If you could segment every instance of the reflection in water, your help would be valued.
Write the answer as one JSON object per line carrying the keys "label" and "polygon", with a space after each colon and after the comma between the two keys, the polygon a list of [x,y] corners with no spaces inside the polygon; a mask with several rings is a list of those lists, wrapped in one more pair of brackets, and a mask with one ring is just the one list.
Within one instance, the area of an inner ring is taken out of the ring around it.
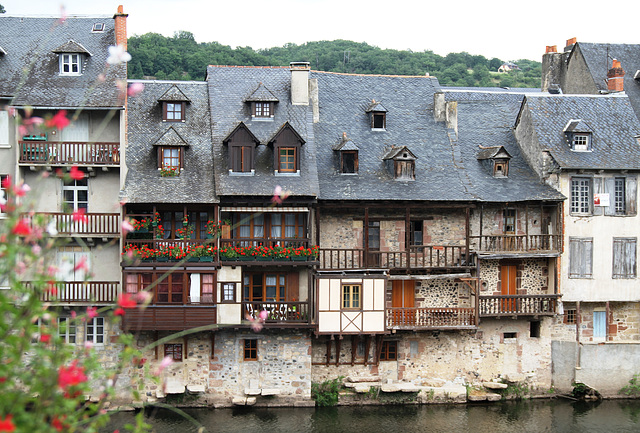
{"label": "reflection in water", "polygon": [[[255,431],[282,433],[304,432],[323,433],[386,432],[399,431],[409,433],[440,432],[444,433],[459,432],[489,433],[552,432],[600,433],[607,432],[640,432],[640,401],[630,400],[588,403],[559,400],[545,400],[477,405],[377,406],[326,408],[278,408],[190,409],[184,410],[210,432],[224,432]],[[158,433],[182,433],[197,432],[198,426],[171,411],[158,409],[147,411],[148,421]],[[132,421],[133,413],[121,413],[113,416],[111,424],[102,431],[111,433],[115,429],[123,430],[123,425]]]}

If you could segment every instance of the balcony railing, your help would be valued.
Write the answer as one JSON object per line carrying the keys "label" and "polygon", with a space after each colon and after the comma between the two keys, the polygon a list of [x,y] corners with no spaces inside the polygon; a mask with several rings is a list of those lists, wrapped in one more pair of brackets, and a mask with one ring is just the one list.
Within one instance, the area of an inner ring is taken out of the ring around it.
{"label": "balcony railing", "polygon": [[387,325],[389,328],[406,329],[471,329],[477,326],[476,319],[475,308],[391,308],[387,310]]}
{"label": "balcony railing", "polygon": [[285,247],[301,247],[308,248],[310,244],[310,240],[307,238],[237,238],[233,239],[222,239],[220,242],[221,247],[246,247],[259,246],[274,247],[278,246]]}
{"label": "balcony railing", "polygon": [[257,320],[261,311],[267,311],[266,323],[294,324],[309,323],[310,319],[308,302],[268,302],[255,301],[251,302],[243,302],[242,307],[242,311],[247,315]]}
{"label": "balcony railing", "polygon": [[320,269],[327,270],[341,270],[365,268],[404,269],[428,269],[465,268],[473,265],[467,258],[464,246],[446,246],[426,245],[424,246],[411,246],[409,251],[367,251],[361,248],[343,249],[335,249],[319,248]]}
{"label": "balcony railing", "polygon": [[472,236],[470,238],[473,246],[477,251],[490,252],[553,252],[560,251],[560,235],[545,234],[533,235],[505,235],[494,235]]}
{"label": "balcony railing", "polygon": [[[48,290],[41,295],[41,300],[45,302],[73,304],[71,303],[81,303],[102,304],[115,302],[119,291],[119,282],[113,281],[81,281],[79,282],[56,282],[48,286]],[[29,287],[33,284],[26,281],[25,285]]]}
{"label": "balcony railing", "polygon": [[87,222],[77,221],[73,221],[73,214],[56,212],[39,212],[38,215],[43,215],[46,219],[54,221],[55,227],[59,235],[92,235],[110,237],[116,237],[120,235],[120,215],[116,213],[91,213],[83,214],[87,217]]}
{"label": "balcony railing", "polygon": [[150,305],[145,308],[126,309],[123,321],[123,328],[128,331],[175,331],[189,329],[197,327],[216,324],[216,305],[211,305],[191,304],[189,305]]}
{"label": "balcony railing", "polygon": [[549,295],[511,295],[489,296],[480,296],[479,301],[479,313],[481,317],[516,316],[554,315],[557,307],[557,299],[562,295],[554,294]]}
{"label": "balcony railing", "polygon": [[66,164],[85,165],[93,165],[116,166],[120,164],[119,142],[102,142],[98,143],[80,142],[58,142],[36,141],[19,141],[19,163],[34,165],[62,165]]}

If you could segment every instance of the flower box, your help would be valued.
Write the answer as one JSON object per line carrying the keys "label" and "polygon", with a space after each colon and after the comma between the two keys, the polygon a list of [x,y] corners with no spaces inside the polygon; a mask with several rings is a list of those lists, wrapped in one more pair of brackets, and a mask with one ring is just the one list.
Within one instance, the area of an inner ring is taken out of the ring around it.
{"label": "flower box", "polygon": [[168,258],[166,257],[158,257],[157,256],[156,261],[161,262],[167,262],[168,260]]}
{"label": "flower box", "polygon": [[200,258],[201,257],[190,257],[186,260],[189,262],[197,262],[201,261]]}
{"label": "flower box", "polygon": [[293,261],[307,261],[307,256],[292,256],[289,258]]}
{"label": "flower box", "polygon": [[254,256],[254,259],[258,261],[269,261],[273,260],[273,257],[265,256]]}
{"label": "flower box", "polygon": [[211,262],[213,261],[213,257],[211,256],[203,256],[199,258],[200,263],[201,262]]}

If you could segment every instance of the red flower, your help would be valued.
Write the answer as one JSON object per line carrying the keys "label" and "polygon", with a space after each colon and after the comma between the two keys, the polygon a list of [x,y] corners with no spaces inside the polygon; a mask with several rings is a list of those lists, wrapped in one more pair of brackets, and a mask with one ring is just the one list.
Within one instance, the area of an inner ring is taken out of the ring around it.
{"label": "red flower", "polygon": [[10,189],[12,180],[10,174],[3,179],[1,184],[2,188],[3,189],[7,190]]}
{"label": "red flower", "polygon": [[77,366],[77,361],[73,361],[69,367],[62,366],[59,368],[58,385],[60,388],[65,390],[70,387],[78,385],[87,381],[87,377],[85,373],[84,367]]}
{"label": "red flower", "polygon": [[0,418],[0,432],[14,432],[15,430],[15,426],[13,422],[12,421],[12,415],[7,415],[6,418]]}
{"label": "red flower", "polygon": [[24,218],[21,218],[12,229],[12,233],[19,236],[29,236],[32,232],[32,230],[30,224],[28,220]]}
{"label": "red flower", "polygon": [[[51,423],[55,430],[60,432],[63,431],[66,426],[64,425],[60,419],[56,416],[57,417],[54,417]],[[66,419],[66,416],[63,416],[62,420]]]}
{"label": "red flower", "polygon": [[75,210],[72,215],[72,221],[77,222],[86,223],[84,224],[88,223],[88,218],[85,214],[86,210],[82,208],[78,208],[80,209]]}
{"label": "red flower", "polygon": [[70,175],[71,179],[76,180],[80,180],[84,179],[85,175],[85,174],[74,165],[74,166],[71,167],[69,175]]}
{"label": "red flower", "polygon": [[40,341],[46,344],[48,344],[49,343],[51,339],[51,335],[47,334],[41,334],[40,339]]}
{"label": "red flower", "polygon": [[118,309],[114,310],[114,315],[117,316],[124,316],[125,314],[125,313],[124,309],[120,308],[116,308]]}
{"label": "red flower", "polygon": [[120,294],[118,297],[117,303],[119,307],[127,309],[128,308],[136,308],[137,304],[137,303],[131,294],[125,293],[124,294]]}
{"label": "red flower", "polygon": [[61,130],[68,126],[70,123],[69,119],[66,117],[67,111],[65,110],[60,110],[50,119],[45,122],[45,126],[48,128],[57,128]]}

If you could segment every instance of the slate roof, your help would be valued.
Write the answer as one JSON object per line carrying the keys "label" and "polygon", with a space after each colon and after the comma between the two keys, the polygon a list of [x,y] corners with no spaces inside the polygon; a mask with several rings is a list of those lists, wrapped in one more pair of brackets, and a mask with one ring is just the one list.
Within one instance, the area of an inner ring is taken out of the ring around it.
{"label": "slate roof", "polygon": [[[458,103],[458,134],[457,147],[459,151],[459,158],[469,185],[468,190],[480,200],[490,202],[511,202],[545,200],[563,200],[564,196],[553,188],[545,184],[526,162],[513,133],[513,129],[524,95],[521,94],[489,91],[483,92],[478,91],[468,92],[446,92],[445,99],[455,99]],[[510,155],[508,177],[494,177],[492,167],[483,160],[478,158],[479,155],[494,155],[503,153],[502,148]]]}
{"label": "slate roof", "polygon": [[610,68],[614,58],[620,61],[622,67],[625,72],[624,83],[624,91],[629,97],[638,118],[640,118],[640,82],[634,79],[635,72],[640,70],[640,44],[617,44],[597,43],[577,42],[573,49],[572,56],[578,46],[586,62],[590,73],[591,74],[598,89],[604,92],[608,91],[607,82],[607,73]]}
{"label": "slate roof", "polygon": [[[292,105],[290,96],[291,74],[289,67],[255,67],[209,66],[207,72],[211,118],[214,162],[216,181],[216,193],[220,196],[272,196],[277,185],[292,196],[307,197],[317,197],[319,192],[316,162],[316,146],[312,126],[312,106]],[[222,142],[240,123],[244,123],[261,144],[256,147],[255,160],[255,174],[251,176],[229,174],[228,146]],[[268,145],[269,141],[283,126],[287,121],[305,142],[300,149],[300,176],[282,176],[274,174],[274,165],[273,146]],[[273,120],[265,119],[252,119],[250,103],[245,100],[259,87],[260,83],[280,102],[275,104]]]}
{"label": "slate roof", "polygon": [[[446,100],[458,100],[458,115],[459,137],[442,122],[435,122],[433,109],[434,93],[440,90],[437,79],[430,77],[348,75],[312,71],[311,78],[317,79],[319,98],[319,122],[313,125],[318,155],[318,171],[320,186],[320,198],[326,200],[362,200],[491,201],[560,200],[564,197],[549,186],[544,185],[521,157],[511,129],[514,123],[523,95],[514,93],[446,92]],[[504,146],[512,157],[508,178],[495,178],[477,159],[478,145],[491,146]],[[400,148],[404,146],[416,156],[414,181],[396,181],[383,159],[393,147]],[[359,148],[358,175],[344,175],[339,173],[340,157],[334,146],[342,140],[343,131]],[[383,103],[386,110],[386,131],[372,130],[367,110],[374,99]]]}
{"label": "slate roof", "polygon": [[[128,103],[129,139],[126,151],[127,174],[123,196],[130,203],[214,203],[218,201],[215,194],[210,119],[208,100],[207,84],[203,82],[171,81],[138,81],[144,83],[144,89],[138,96],[130,98]],[[178,177],[161,177],[158,170],[157,145],[183,145],[185,154],[184,169]],[[185,122],[162,122],[162,103],[157,100],[174,85],[189,99],[185,111]]]}
{"label": "slate roof", "polygon": [[264,83],[259,83],[258,87],[255,90],[250,96],[245,99],[246,102],[279,102],[278,98],[268,89],[262,84]]}
{"label": "slate roof", "polygon": [[[636,138],[640,130],[628,96],[619,95],[543,95],[526,97],[526,107],[530,112],[538,141],[542,147],[548,149],[557,163],[564,169],[609,169],[613,170],[628,169],[638,170],[640,166],[640,146]],[[580,119],[592,129],[592,152],[577,152],[571,150],[563,129],[571,119]]]}
{"label": "slate roof", "polygon": [[[122,107],[123,103],[119,96],[116,80],[126,80],[126,64],[106,66],[109,45],[115,45],[114,19],[112,15],[84,17],[70,16],[61,24],[58,18],[48,17],[22,17],[0,14],[0,44],[6,53],[0,56],[0,97],[14,98],[11,103],[18,106],[27,105],[39,107],[70,108],[82,106],[86,109],[114,107]],[[59,76],[59,55],[53,51],[66,46],[73,52],[83,52],[81,48],[92,55],[85,57],[82,76]],[[104,32],[91,32],[94,23],[104,23],[105,27]],[[101,73],[105,73],[105,80],[97,79]],[[22,78],[25,68],[28,72],[26,78]]]}

